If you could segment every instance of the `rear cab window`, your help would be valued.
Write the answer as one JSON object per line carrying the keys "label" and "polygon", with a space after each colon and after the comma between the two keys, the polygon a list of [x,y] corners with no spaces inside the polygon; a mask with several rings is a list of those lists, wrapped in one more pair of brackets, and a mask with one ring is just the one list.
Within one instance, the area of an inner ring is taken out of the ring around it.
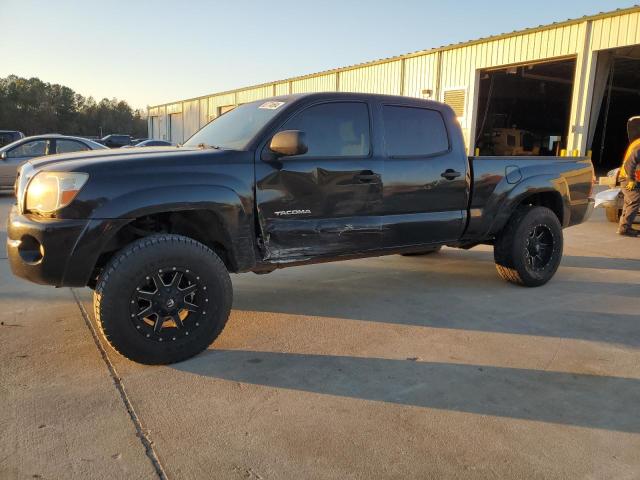
{"label": "rear cab window", "polygon": [[392,105],[383,105],[383,120],[386,149],[388,157],[412,157],[431,156],[443,154],[449,151],[450,145],[447,131],[443,117],[439,111],[420,107]]}

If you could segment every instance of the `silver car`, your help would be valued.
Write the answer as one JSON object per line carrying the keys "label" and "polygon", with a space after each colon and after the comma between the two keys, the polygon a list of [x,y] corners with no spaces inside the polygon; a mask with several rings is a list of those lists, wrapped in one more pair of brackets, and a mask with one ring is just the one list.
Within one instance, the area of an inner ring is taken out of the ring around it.
{"label": "silver car", "polygon": [[105,146],[93,141],[84,138],[54,134],[46,134],[23,138],[0,148],[0,190],[12,189],[15,181],[18,167],[25,162],[37,157],[60,153],[66,153],[70,152],[103,149],[108,149]]}
{"label": "silver car", "polygon": [[[608,172],[606,177],[602,177],[600,184],[611,187],[595,195],[595,207],[604,208],[605,210],[607,221],[618,223],[621,217],[624,200],[624,197],[618,176],[620,168],[616,168]],[[640,222],[640,216],[637,216],[634,223]]]}

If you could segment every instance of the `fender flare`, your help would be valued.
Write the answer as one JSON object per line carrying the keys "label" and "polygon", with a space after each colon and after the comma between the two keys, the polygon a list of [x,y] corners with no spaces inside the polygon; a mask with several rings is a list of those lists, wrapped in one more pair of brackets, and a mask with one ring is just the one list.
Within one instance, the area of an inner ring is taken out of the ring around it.
{"label": "fender flare", "polygon": [[222,226],[222,234],[225,239],[225,245],[232,257],[232,261],[240,271],[255,263],[254,236],[251,211],[247,211],[246,202],[233,190],[225,186],[184,184],[168,187],[156,186],[127,192],[106,202],[93,212],[92,220],[107,219],[118,222],[119,227],[110,232],[110,237],[103,240],[105,245],[125,226],[137,218],[158,213],[197,210],[204,210],[213,213]]}
{"label": "fender flare", "polygon": [[562,214],[561,223],[563,227],[569,224],[571,214],[570,205],[570,191],[565,178],[550,174],[542,174],[529,177],[509,189],[505,187],[512,186],[507,182],[506,178],[502,180],[485,206],[484,215],[493,219],[487,228],[487,235],[492,236],[499,232],[506,224],[518,206],[527,198],[537,194],[550,192],[559,196],[562,206]]}

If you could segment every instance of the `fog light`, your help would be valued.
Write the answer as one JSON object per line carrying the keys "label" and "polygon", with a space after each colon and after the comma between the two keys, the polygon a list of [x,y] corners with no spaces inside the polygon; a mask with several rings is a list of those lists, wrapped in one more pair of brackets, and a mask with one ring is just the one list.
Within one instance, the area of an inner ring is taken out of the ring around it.
{"label": "fog light", "polygon": [[44,256],[44,247],[36,238],[30,235],[24,235],[21,239],[18,249],[19,254],[24,262],[30,264],[36,264],[42,260]]}

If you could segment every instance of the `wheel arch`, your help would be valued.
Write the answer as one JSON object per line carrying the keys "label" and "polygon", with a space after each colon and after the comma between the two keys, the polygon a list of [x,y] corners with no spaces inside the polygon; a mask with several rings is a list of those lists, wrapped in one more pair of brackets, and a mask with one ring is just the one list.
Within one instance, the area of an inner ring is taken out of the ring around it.
{"label": "wheel arch", "polygon": [[569,188],[565,179],[550,175],[541,175],[539,176],[531,177],[520,183],[504,195],[494,197],[492,205],[488,205],[489,211],[494,213],[494,219],[489,228],[489,235],[493,236],[502,230],[519,207],[527,205],[546,207],[553,211],[563,228],[569,225],[571,213]]}
{"label": "wheel arch", "polygon": [[[253,239],[255,234],[251,220],[252,216],[245,207],[245,202],[231,189],[219,187],[180,186],[172,190],[178,190],[161,197],[159,189],[151,189],[127,194],[107,204],[93,215],[117,220],[105,220],[112,228],[102,228],[99,251],[94,252],[93,266],[89,281],[90,286],[101,269],[116,252],[131,242],[148,235],[159,233],[173,233],[190,237],[209,247],[217,253],[231,272],[247,271],[255,265],[256,257]],[[102,224],[100,220],[93,221]]]}

